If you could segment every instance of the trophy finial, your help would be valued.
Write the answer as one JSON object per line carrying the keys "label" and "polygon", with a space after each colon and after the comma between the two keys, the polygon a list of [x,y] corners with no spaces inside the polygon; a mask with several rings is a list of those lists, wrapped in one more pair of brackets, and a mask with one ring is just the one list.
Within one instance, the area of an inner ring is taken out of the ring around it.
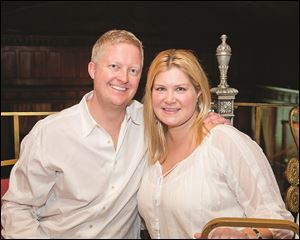
{"label": "trophy finial", "polygon": [[218,87],[225,88],[229,87],[228,83],[227,82],[227,71],[229,66],[229,62],[231,57],[231,47],[226,43],[227,37],[227,35],[223,34],[222,34],[220,38],[222,42],[217,48],[216,51],[217,60],[219,65],[220,77],[220,83],[218,86]]}
{"label": "trophy finial", "polygon": [[225,34],[222,34],[220,38],[222,43],[217,47],[216,51],[216,55],[218,63],[218,67],[220,72],[220,82],[217,88],[211,88],[212,98],[212,108],[224,117],[228,119],[233,123],[234,111],[234,102],[235,96],[238,92],[238,90],[230,87],[227,82],[227,71],[229,66],[229,62],[231,57],[231,47],[226,43],[227,37]]}

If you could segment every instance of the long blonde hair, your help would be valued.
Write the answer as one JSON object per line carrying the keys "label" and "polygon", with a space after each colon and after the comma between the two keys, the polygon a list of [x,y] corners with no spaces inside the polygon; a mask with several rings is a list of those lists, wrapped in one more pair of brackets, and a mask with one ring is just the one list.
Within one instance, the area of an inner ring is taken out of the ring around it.
{"label": "long blonde hair", "polygon": [[161,52],[155,57],[151,64],[148,72],[144,98],[143,101],[144,107],[145,134],[148,145],[148,149],[150,157],[150,164],[153,164],[157,161],[166,157],[166,139],[167,127],[157,119],[153,110],[152,101],[152,92],[153,86],[156,76],[160,73],[168,70],[172,67],[176,67],[186,74],[197,91],[202,93],[199,95],[197,108],[198,114],[193,124],[192,131],[195,131],[196,135],[196,144],[199,145],[202,141],[204,136],[202,131],[203,123],[203,119],[207,114],[210,108],[211,98],[209,85],[207,77],[197,58],[190,50],[180,49],[170,49]]}
{"label": "long blonde hair", "polygon": [[108,44],[129,43],[135,46],[140,50],[141,56],[141,62],[143,67],[143,61],[144,55],[142,42],[132,33],[128,31],[124,30],[118,30],[114,29],[106,32],[96,41],[92,49],[91,61],[95,63],[103,51],[104,45]]}

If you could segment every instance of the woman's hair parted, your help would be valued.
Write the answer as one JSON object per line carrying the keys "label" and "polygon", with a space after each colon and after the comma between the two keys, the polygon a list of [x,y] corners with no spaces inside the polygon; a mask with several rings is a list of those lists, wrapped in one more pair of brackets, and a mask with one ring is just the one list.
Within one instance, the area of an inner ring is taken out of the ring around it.
{"label": "woman's hair parted", "polygon": [[101,54],[106,44],[110,44],[127,43],[131,44],[135,46],[139,49],[141,53],[141,57],[142,65],[143,65],[144,56],[143,45],[141,41],[132,33],[128,31],[124,30],[118,30],[114,29],[106,32],[96,41],[92,49],[91,62],[96,62],[98,58]]}
{"label": "woman's hair parted", "polygon": [[170,49],[161,52],[155,57],[150,66],[147,76],[147,80],[144,98],[143,101],[144,107],[145,134],[148,145],[150,164],[154,164],[157,160],[163,160],[166,156],[166,139],[167,127],[157,119],[153,110],[152,101],[152,91],[156,76],[160,73],[175,67],[179,69],[186,74],[197,92],[201,92],[198,99],[198,103],[196,111],[198,112],[196,119],[191,130],[196,132],[196,144],[200,144],[204,138],[202,129],[203,125],[203,120],[209,111],[211,104],[211,100],[210,89],[207,77],[196,56],[190,50],[180,49]]}

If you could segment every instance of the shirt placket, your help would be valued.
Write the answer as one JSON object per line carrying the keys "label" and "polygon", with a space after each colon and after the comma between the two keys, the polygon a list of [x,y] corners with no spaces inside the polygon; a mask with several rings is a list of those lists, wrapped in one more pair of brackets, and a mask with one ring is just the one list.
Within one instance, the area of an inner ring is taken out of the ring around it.
{"label": "shirt placket", "polygon": [[152,224],[152,228],[154,232],[158,239],[160,239],[160,219],[159,217],[161,201],[161,194],[162,190],[163,178],[164,177],[160,176],[157,181],[155,189],[153,198],[154,204],[153,204],[155,211],[155,216],[151,224]]}
{"label": "shirt placket", "polygon": [[[109,188],[109,192],[111,193],[115,192],[115,189],[117,189],[117,185],[119,184],[119,178],[116,174],[116,170],[118,166],[118,161],[120,160],[119,153],[121,149],[122,144],[124,140],[128,127],[128,119],[126,116],[121,126],[120,132],[119,134],[118,143],[115,151],[113,160],[112,164],[113,164],[112,168],[112,172],[110,180]],[[112,138],[111,141],[112,143]]]}

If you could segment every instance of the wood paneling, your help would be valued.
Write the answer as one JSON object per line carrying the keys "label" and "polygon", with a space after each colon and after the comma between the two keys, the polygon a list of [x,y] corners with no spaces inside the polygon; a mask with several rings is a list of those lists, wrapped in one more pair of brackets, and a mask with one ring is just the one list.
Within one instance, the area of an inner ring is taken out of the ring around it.
{"label": "wood paneling", "polygon": [[9,46],[1,46],[1,64],[2,68],[1,75],[1,111],[39,111],[35,108],[36,104],[41,104],[49,107],[38,110],[51,111],[58,111],[73,104],[78,103],[84,94],[92,89],[92,81],[87,72],[87,67],[90,56],[90,48],[83,46],[72,47],[66,46],[18,46],[13,45]]}
{"label": "wood paneling", "polygon": [[43,79],[47,77],[47,72],[48,60],[47,51],[43,51],[38,50],[34,52],[33,59],[33,65],[32,74],[33,78],[38,78]]}
{"label": "wood paneling", "polygon": [[49,58],[48,65],[48,72],[47,76],[51,79],[53,79],[61,77],[61,52],[50,49],[49,48],[48,55],[48,60]]}
{"label": "wood paneling", "polygon": [[33,56],[32,51],[25,51],[21,50],[20,52],[19,50],[19,79],[28,79],[33,78],[32,72],[33,66],[32,62],[33,58]]}
{"label": "wood paneling", "polygon": [[87,66],[89,61],[90,49],[85,47],[50,47],[30,46],[1,46],[2,86],[30,86],[53,85],[73,85],[71,86],[85,85],[89,84],[90,80],[87,71]]}
{"label": "wood paneling", "polygon": [[13,50],[7,49],[6,51],[2,51],[2,48],[1,50],[1,81],[3,81],[6,79],[16,78],[18,74],[17,73],[17,55],[15,50]]}

